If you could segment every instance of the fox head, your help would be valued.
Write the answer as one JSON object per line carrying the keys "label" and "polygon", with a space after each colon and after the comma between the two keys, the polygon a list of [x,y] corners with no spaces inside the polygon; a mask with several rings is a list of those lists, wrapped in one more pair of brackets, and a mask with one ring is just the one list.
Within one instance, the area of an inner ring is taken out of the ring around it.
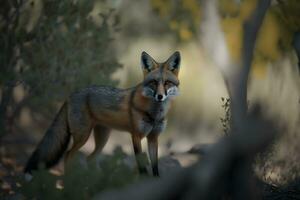
{"label": "fox head", "polygon": [[177,51],[171,55],[165,62],[161,63],[156,62],[152,57],[145,52],[142,52],[141,59],[141,64],[144,75],[143,88],[142,96],[153,99],[158,102],[163,102],[168,99],[178,95],[178,90],[179,82],[178,75],[180,67],[180,53]]}

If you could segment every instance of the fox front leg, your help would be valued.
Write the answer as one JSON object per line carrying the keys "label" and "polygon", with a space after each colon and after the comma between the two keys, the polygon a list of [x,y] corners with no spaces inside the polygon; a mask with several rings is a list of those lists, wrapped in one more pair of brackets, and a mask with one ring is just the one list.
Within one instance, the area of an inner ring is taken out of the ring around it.
{"label": "fox front leg", "polygon": [[142,161],[141,157],[140,157],[142,153],[141,138],[136,136],[132,135],[132,139],[133,145],[135,156],[139,171],[142,174],[147,174],[147,170]]}
{"label": "fox front leg", "polygon": [[156,134],[151,134],[147,136],[148,147],[149,157],[150,155],[151,164],[154,177],[155,176],[159,176],[158,163],[158,135]]}

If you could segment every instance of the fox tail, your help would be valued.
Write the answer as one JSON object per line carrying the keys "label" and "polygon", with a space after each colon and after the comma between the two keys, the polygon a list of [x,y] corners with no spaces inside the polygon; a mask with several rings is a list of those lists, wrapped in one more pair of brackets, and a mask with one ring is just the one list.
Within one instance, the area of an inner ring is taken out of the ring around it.
{"label": "fox tail", "polygon": [[47,131],[45,135],[31,156],[24,170],[25,173],[30,173],[31,175],[32,170],[37,170],[40,164],[44,164],[45,168],[49,168],[57,164],[60,159],[67,148],[70,140],[71,135],[69,126],[68,121],[68,114],[67,103],[64,103],[59,112],[56,116],[50,127]]}

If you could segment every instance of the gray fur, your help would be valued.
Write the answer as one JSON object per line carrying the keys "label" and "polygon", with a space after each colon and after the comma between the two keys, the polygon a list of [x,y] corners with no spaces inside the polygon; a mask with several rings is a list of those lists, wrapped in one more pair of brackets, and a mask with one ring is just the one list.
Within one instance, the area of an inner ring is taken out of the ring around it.
{"label": "gray fur", "polygon": [[163,132],[166,127],[166,125],[167,121],[165,120],[160,121],[156,122],[154,121],[150,121],[146,119],[143,119],[138,121],[138,131],[142,133],[145,137],[149,135],[151,133],[159,134],[159,133]]}
{"label": "gray fur", "polygon": [[163,132],[165,129],[167,124],[167,120],[163,120],[163,121],[156,123],[154,127],[152,129],[152,133],[158,134]]}
{"label": "gray fur", "polygon": [[156,92],[149,87],[145,86],[143,88],[142,94],[144,97],[153,98],[154,98],[155,93]]}
{"label": "gray fur", "polygon": [[168,101],[158,102],[154,100],[151,105],[150,108],[149,113],[152,118],[156,121],[161,121],[166,115],[169,109],[170,105],[170,101],[166,100]]}
{"label": "gray fur", "polygon": [[119,107],[124,98],[124,94],[123,91],[125,90],[121,89],[112,87],[104,86],[93,86],[95,87],[88,88],[89,102],[98,102],[96,103],[105,109],[113,110],[115,111],[119,110]]}
{"label": "gray fur", "polygon": [[153,128],[153,124],[152,123],[145,120],[139,120],[138,123],[138,131],[142,133],[143,133],[144,136],[146,136],[151,132]]}

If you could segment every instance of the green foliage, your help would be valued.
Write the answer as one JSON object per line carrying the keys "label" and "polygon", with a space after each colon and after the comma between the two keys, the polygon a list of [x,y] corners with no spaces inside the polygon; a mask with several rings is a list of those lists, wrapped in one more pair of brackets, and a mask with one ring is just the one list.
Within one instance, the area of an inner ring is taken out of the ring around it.
{"label": "green foliage", "polygon": [[112,10],[107,11],[107,13],[96,16],[91,14],[95,1],[75,1],[71,0],[63,1],[56,1],[50,0],[44,2],[45,11],[40,18],[39,23],[35,26],[34,30],[35,38],[22,47],[22,58],[24,61],[24,77],[25,81],[30,87],[36,98],[32,99],[31,104],[35,105],[39,102],[61,101],[71,92],[80,88],[93,84],[116,84],[110,80],[110,76],[115,70],[121,66],[117,61],[112,43],[113,42],[112,35],[117,24],[111,25],[108,24],[108,20],[111,16]]}
{"label": "green foliage", "polygon": [[[124,186],[137,181],[140,177],[136,170],[131,168],[126,164],[125,159],[127,155],[123,152],[121,148],[116,148],[112,156],[101,156],[99,162],[94,160],[87,163],[81,161],[78,156],[68,165],[65,175],[60,177],[52,175],[46,169],[41,169],[33,173],[33,179],[29,182],[22,181],[20,190],[26,199],[66,199],[70,199],[74,200],[79,199],[89,199],[101,191],[108,189],[124,187]],[[63,189],[56,188],[57,180],[62,180],[64,187]]]}
{"label": "green foliage", "polygon": [[[25,93],[26,104],[20,104],[22,107],[27,106],[34,111],[43,116],[51,116],[53,109],[57,109],[57,104],[63,101],[74,91],[90,85],[114,85],[118,82],[110,80],[112,73],[121,66],[117,59],[113,42],[113,37],[118,27],[118,17],[113,9],[106,7],[102,1],[100,5],[99,0],[82,1],[84,0],[43,0],[17,1],[6,0],[1,3],[0,14],[0,89],[10,86],[12,91],[15,85],[22,83]],[[18,116],[19,112],[14,112],[14,108],[19,108],[19,102],[15,102],[11,91],[8,103],[0,105],[1,119],[9,115],[5,112],[9,106],[15,116],[9,116],[12,119]],[[105,7],[99,11],[101,6]]]}
{"label": "green foliage", "polygon": [[45,169],[41,169],[37,171],[32,172],[34,177],[32,181],[28,183],[22,180],[20,181],[22,186],[20,189],[26,198],[27,199],[35,199],[33,198],[39,199],[43,199],[47,200],[54,199],[59,199],[59,198],[62,194],[60,193],[63,193],[59,190],[55,188],[57,180],[58,180],[56,176],[52,175]]}

